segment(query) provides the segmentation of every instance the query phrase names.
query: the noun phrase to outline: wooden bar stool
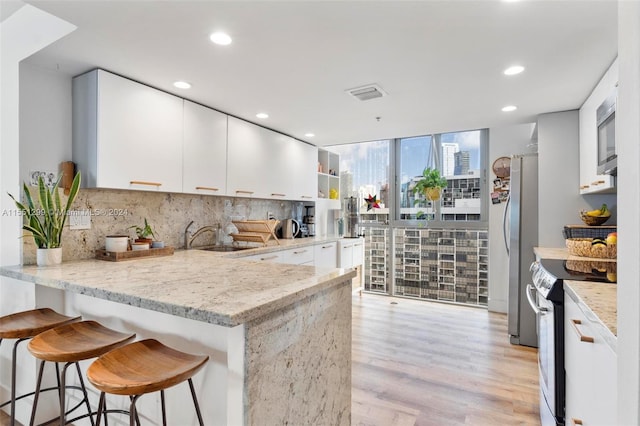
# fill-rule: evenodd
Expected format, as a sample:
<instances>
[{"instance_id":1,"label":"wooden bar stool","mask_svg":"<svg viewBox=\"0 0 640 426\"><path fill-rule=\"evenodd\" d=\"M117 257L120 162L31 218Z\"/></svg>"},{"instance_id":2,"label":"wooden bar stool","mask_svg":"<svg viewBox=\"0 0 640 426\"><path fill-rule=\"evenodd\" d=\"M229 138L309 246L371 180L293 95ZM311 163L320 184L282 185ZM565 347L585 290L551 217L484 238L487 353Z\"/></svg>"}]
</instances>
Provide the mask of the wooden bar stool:
<instances>
[{"instance_id":1,"label":"wooden bar stool","mask_svg":"<svg viewBox=\"0 0 640 426\"><path fill-rule=\"evenodd\" d=\"M65 363L59 376L60 388L60 425L64 425L66 421L65 408L65 393L66 371L69 366L75 364L77 369L81 388L83 393L83 399L74 409L78 407L84 402L86 403L88 414L69 420L69 423L88 416L92 424L94 423L88 397L78 362L99 356L130 341L135 338L135 333L123 333L105 327L95 321L80 321L53 328L35 336L28 344L29 351L37 358L41 360L31 417L30 425L34 425L44 366L47 361L58 363Z\"/></svg>"},{"instance_id":2,"label":"wooden bar stool","mask_svg":"<svg viewBox=\"0 0 640 426\"><path fill-rule=\"evenodd\" d=\"M16 401L34 394L35 392L22 395L16 398L16 371L17 361L16 356L19 343L29 339L40 333L57 326L79 320L80 316L73 317L60 314L49 308L42 308L15 313L0 317L0 345L3 339L17 339L14 344L12 354L11 387L11 399L0 405L1 408L11 403L10 414L10 425L15 426L15 405Z\"/></svg>"},{"instance_id":3,"label":"wooden bar stool","mask_svg":"<svg viewBox=\"0 0 640 426\"><path fill-rule=\"evenodd\" d=\"M100 424L102 414L106 420L106 413L105 402L105 393L129 396L131 400L129 412L130 424L132 426L137 416L135 404L141 395L157 391L161 391L161 401L163 425L167 426L164 390L181 382L188 381L197 416L200 426L204 426L192 380L192 376L198 372L210 358L206 355L194 355L178 351L164 345L156 340L148 339L126 345L112 351L100 357L91 364L87 371L87 378L95 387L101 391L97 417L97 426Z\"/></svg>"}]
</instances>

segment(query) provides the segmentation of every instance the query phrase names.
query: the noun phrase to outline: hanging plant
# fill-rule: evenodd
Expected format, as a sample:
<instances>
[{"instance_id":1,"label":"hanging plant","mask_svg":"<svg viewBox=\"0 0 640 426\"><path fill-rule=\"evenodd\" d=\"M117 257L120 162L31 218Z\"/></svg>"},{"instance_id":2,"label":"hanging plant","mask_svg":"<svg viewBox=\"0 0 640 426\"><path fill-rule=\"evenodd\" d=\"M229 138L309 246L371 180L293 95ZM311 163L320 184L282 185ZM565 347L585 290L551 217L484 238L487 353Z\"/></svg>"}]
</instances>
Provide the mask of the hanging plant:
<instances>
[{"instance_id":1,"label":"hanging plant","mask_svg":"<svg viewBox=\"0 0 640 426\"><path fill-rule=\"evenodd\" d=\"M414 194L419 193L424 193L427 198L432 201L440 199L441 192L442 188L446 187L448 182L446 178L442 177L438 169L428 167L423 170L422 177L416 184L413 190Z\"/></svg>"}]
</instances>

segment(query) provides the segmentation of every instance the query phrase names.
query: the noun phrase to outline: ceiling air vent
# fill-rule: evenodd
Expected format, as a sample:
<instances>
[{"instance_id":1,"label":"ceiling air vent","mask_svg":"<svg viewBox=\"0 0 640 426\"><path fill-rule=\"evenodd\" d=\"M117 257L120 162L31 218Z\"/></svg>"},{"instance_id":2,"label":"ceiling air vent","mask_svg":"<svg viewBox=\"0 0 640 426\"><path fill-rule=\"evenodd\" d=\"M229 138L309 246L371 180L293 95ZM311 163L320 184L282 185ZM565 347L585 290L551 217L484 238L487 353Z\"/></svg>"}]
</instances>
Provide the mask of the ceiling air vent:
<instances>
[{"instance_id":1,"label":"ceiling air vent","mask_svg":"<svg viewBox=\"0 0 640 426\"><path fill-rule=\"evenodd\" d=\"M362 101L378 98L388 95L385 91L376 84L372 84L364 86L345 91L350 95Z\"/></svg>"}]
</instances>

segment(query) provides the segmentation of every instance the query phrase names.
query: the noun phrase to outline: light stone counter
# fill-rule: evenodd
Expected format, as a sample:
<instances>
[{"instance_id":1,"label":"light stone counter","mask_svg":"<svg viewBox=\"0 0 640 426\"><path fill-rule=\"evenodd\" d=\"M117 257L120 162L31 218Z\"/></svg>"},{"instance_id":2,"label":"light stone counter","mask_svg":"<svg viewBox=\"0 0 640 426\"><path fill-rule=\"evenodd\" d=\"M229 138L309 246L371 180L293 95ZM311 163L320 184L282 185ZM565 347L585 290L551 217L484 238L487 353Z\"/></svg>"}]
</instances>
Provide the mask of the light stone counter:
<instances>
[{"instance_id":1,"label":"light stone counter","mask_svg":"<svg viewBox=\"0 0 640 426\"><path fill-rule=\"evenodd\" d=\"M268 263L229 258L229 254L193 250L175 252L173 256L145 258L119 262L110 262L98 260L87 260L67 262L55 267L15 266L0 268L1 275L24 281L182 317L225 326L236 326L272 312L355 276L355 271L338 269L323 269L314 267ZM246 250L232 254L246 254L255 250Z\"/></svg>"},{"instance_id":2,"label":"light stone counter","mask_svg":"<svg viewBox=\"0 0 640 426\"><path fill-rule=\"evenodd\" d=\"M616 259L595 258L575 256L569 254L566 248L556 248L538 247L534 247L534 253L538 259L545 259L568 260L583 260L603 262L616 262Z\"/></svg>"},{"instance_id":3,"label":"light stone counter","mask_svg":"<svg viewBox=\"0 0 640 426\"><path fill-rule=\"evenodd\" d=\"M135 331L139 338L156 338L188 352L209 354L210 359L206 367L195 378L205 424L210 425L320 424L349 425L351 420L351 282L356 273L352 270L269 263L236 257L322 242L328 239L287 240L281 245L229 253L221 253L198 250L178 251L172 256L139 259L117 262L95 260L67 261L57 267L13 266L0 268L3 294L18 298L20 294L35 295L32 307L47 305L64 313L80 315L86 319L95 319L114 329ZM187 392L176 392L171 395L168 424L196 424ZM140 411L153 418L153 424L159 424L158 395L144 399ZM28 422L29 407L21 402L18 421ZM34 373L28 365L17 374L25 379ZM109 405L118 409L123 400L110 400ZM7 384L0 381L0 391Z\"/></svg>"},{"instance_id":4,"label":"light stone counter","mask_svg":"<svg viewBox=\"0 0 640 426\"><path fill-rule=\"evenodd\" d=\"M617 344L617 285L615 284L568 280L564 282L565 292L575 301L594 327L596 327L605 340L615 352Z\"/></svg>"}]
</instances>

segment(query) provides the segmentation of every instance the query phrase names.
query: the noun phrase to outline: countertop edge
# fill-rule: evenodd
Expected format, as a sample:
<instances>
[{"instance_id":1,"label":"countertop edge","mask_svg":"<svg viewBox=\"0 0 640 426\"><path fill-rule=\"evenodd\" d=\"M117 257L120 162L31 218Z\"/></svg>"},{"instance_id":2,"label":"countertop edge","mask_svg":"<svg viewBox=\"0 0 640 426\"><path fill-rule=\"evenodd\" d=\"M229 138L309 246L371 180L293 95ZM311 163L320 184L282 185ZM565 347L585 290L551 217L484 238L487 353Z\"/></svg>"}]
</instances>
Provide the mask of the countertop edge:
<instances>
[{"instance_id":1,"label":"countertop edge","mask_svg":"<svg viewBox=\"0 0 640 426\"><path fill-rule=\"evenodd\" d=\"M578 285L581 283L569 280L563 281L566 294L574 301L585 315L595 327L603 339L612 350L617 354L617 337L611 329L593 310L584 300L580 295L580 291L572 287L572 285ZM602 284L605 285L615 285L613 284Z\"/></svg>"},{"instance_id":2,"label":"countertop edge","mask_svg":"<svg viewBox=\"0 0 640 426\"><path fill-rule=\"evenodd\" d=\"M343 283L349 283L356 275L355 269L331 268L315 268L320 272L313 278L308 278L299 281L317 282L315 284L307 286L303 289L245 310L236 314L225 314L205 309L201 309L158 301L151 298L146 298L84 285L64 279L43 277L20 271L23 265L0 266L0 276L79 294L150 310L227 327L234 327L257 319L326 289Z\"/></svg>"}]
</instances>

